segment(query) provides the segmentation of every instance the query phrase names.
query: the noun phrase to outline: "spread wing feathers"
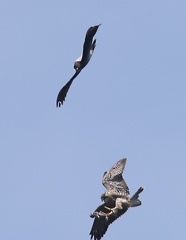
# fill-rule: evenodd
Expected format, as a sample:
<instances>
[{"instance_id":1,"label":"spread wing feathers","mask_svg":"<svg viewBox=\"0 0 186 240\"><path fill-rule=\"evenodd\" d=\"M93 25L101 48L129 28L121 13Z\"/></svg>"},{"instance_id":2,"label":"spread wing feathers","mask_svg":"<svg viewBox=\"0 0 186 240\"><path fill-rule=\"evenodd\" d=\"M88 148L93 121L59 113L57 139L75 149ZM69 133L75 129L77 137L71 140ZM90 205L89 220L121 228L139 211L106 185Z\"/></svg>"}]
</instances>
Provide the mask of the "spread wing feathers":
<instances>
[{"instance_id":1,"label":"spread wing feathers","mask_svg":"<svg viewBox=\"0 0 186 240\"><path fill-rule=\"evenodd\" d=\"M127 159L121 159L123 160L119 160L109 171L104 173L102 181L102 183L109 192L113 192L125 195L129 195L129 189L127 185L122 176L122 175L126 162Z\"/></svg>"},{"instance_id":2,"label":"spread wing feathers","mask_svg":"<svg viewBox=\"0 0 186 240\"><path fill-rule=\"evenodd\" d=\"M91 231L90 230L91 239L98 240L99 240L103 237L107 230L109 225L126 212L128 208L122 209L115 208L112 210L105 208L105 204L103 204L99 206L91 216L91 217L95 217Z\"/></svg>"},{"instance_id":3,"label":"spread wing feathers","mask_svg":"<svg viewBox=\"0 0 186 240\"><path fill-rule=\"evenodd\" d=\"M73 81L77 76L80 72L81 71L77 71L72 77L60 91L58 94L56 102L56 106L59 107L62 105L65 100L65 98L70 87Z\"/></svg>"},{"instance_id":4,"label":"spread wing feathers","mask_svg":"<svg viewBox=\"0 0 186 240\"><path fill-rule=\"evenodd\" d=\"M95 39L92 45L92 42L93 38L97 31L99 26L100 26L100 24L89 28L87 31L83 47L82 63L87 57L88 54L89 56L89 51L92 47L92 50L94 50L96 41Z\"/></svg>"}]
</instances>

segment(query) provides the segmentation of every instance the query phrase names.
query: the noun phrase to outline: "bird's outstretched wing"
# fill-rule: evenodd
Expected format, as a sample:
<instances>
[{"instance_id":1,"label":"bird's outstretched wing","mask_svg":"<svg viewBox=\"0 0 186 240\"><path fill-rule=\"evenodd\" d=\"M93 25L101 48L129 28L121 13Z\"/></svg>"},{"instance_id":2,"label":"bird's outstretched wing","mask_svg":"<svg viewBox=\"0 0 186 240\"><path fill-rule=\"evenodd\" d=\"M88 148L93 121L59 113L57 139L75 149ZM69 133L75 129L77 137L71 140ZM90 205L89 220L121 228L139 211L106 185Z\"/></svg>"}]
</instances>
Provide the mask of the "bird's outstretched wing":
<instances>
[{"instance_id":1,"label":"bird's outstretched wing","mask_svg":"<svg viewBox=\"0 0 186 240\"><path fill-rule=\"evenodd\" d=\"M98 29L98 28L101 24L94 26L89 28L87 31L85 38L85 40L83 46L82 62L86 62L86 60L88 57L90 53L90 49L93 48L92 50L94 50L96 42L96 40L94 40L94 43L92 47L92 42L93 38L96 33Z\"/></svg>"},{"instance_id":2,"label":"bird's outstretched wing","mask_svg":"<svg viewBox=\"0 0 186 240\"><path fill-rule=\"evenodd\" d=\"M60 91L58 94L56 102L56 106L59 107L62 105L65 100L65 98L70 87L73 81L77 76L80 72L81 71L76 71L76 72L72 77Z\"/></svg>"},{"instance_id":3,"label":"bird's outstretched wing","mask_svg":"<svg viewBox=\"0 0 186 240\"><path fill-rule=\"evenodd\" d=\"M124 209L122 209L114 208L113 210L109 210L105 205L106 204L102 204L96 209L94 213L90 215L90 217L95 218L93 224L91 231L90 230L91 239L98 240L99 240L103 237L107 230L109 225L112 223L123 214L127 211L128 208Z\"/></svg>"},{"instance_id":4,"label":"bird's outstretched wing","mask_svg":"<svg viewBox=\"0 0 186 240\"><path fill-rule=\"evenodd\" d=\"M86 34L85 41L83 47L83 52L82 57L78 58L75 63L74 66L76 72L73 76L67 83L60 91L57 98L56 105L58 107L60 107L63 103L65 100L65 98L70 87L73 81L76 77L81 71L88 63L93 53L94 49L96 45L96 40L93 41L93 38L96 33L99 26L100 25L95 25L97 26L91 27L89 28Z\"/></svg>"},{"instance_id":5,"label":"bird's outstretched wing","mask_svg":"<svg viewBox=\"0 0 186 240\"><path fill-rule=\"evenodd\" d=\"M109 191L115 192L116 194L129 195L129 189L127 185L122 176L122 175L126 162L127 159L121 159L123 160L119 160L109 171L104 173L102 181L102 183L105 187Z\"/></svg>"}]
</instances>

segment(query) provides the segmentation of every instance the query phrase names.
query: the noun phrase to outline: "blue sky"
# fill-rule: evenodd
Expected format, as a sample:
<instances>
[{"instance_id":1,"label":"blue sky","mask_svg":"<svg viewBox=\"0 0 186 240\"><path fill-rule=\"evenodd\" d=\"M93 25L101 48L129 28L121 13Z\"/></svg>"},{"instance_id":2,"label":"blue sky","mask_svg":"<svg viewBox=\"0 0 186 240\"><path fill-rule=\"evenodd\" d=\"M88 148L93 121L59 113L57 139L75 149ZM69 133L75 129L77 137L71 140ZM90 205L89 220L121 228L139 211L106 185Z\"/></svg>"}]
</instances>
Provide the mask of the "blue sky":
<instances>
[{"instance_id":1,"label":"blue sky","mask_svg":"<svg viewBox=\"0 0 186 240\"><path fill-rule=\"evenodd\" d=\"M93 220L89 216L101 202L100 196L105 190L101 183L103 173L111 168L114 163L124 157L128 158L124 174L132 195L142 185L146 189L141 195L142 206L130 209L127 213L110 226L103 239L108 240L138 239L165 240L184 239L186 232L185 228L186 214L185 172L186 166L186 72L185 68L186 56L186 1L180 1L99 1L23 1L1 0L0 9L1 42L0 46L1 132L0 136L1 144L0 186L1 191L0 204L1 220L0 240L35 240L88 239ZM61 108L56 108L55 103L58 92L74 73L73 63L81 54L85 35L87 28L102 23L96 35L97 45L91 61L75 80L68 93L65 103Z\"/></svg>"}]
</instances>

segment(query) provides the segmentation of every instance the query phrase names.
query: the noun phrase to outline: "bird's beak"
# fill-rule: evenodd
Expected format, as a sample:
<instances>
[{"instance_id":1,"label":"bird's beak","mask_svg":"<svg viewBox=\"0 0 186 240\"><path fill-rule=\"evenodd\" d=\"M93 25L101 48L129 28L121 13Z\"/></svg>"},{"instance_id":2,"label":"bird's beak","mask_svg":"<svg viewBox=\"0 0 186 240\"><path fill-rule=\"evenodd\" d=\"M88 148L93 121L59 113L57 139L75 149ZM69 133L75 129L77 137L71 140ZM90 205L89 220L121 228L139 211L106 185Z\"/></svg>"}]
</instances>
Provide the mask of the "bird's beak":
<instances>
[{"instance_id":1,"label":"bird's beak","mask_svg":"<svg viewBox=\"0 0 186 240\"><path fill-rule=\"evenodd\" d=\"M103 193L101 196L101 201L104 201L105 199L105 195Z\"/></svg>"}]
</instances>

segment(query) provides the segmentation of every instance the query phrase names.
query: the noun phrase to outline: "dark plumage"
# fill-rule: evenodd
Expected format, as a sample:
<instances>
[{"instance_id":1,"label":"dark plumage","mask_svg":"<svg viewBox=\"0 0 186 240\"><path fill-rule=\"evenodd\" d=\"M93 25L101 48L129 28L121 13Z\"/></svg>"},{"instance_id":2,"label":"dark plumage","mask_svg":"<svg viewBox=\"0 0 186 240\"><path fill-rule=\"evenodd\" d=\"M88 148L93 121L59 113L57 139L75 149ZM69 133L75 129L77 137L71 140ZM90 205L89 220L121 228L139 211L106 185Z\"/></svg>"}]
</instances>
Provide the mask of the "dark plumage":
<instances>
[{"instance_id":1,"label":"dark plumage","mask_svg":"<svg viewBox=\"0 0 186 240\"><path fill-rule=\"evenodd\" d=\"M81 71L88 63L94 51L96 44L96 38L93 42L93 38L97 31L100 24L89 28L86 34L86 35L83 47L83 52L82 56L79 57L74 64L74 68L76 71L74 75L72 77L60 91L57 97L56 106L59 107L62 105L65 100L65 98L70 87L73 81Z\"/></svg>"},{"instance_id":2,"label":"dark plumage","mask_svg":"<svg viewBox=\"0 0 186 240\"><path fill-rule=\"evenodd\" d=\"M133 207L141 205L141 201L138 199L139 195L143 190L143 187L140 187L136 193L130 198L129 189L127 185L122 176L123 171L126 163L126 159L122 159L115 164L110 170L103 175L102 184L106 187L108 191L102 194L101 198L105 203L101 205L89 216L95 218L93 224L91 231L90 230L91 239L100 240L106 232L108 228L108 226L128 210L129 207Z\"/></svg>"}]
</instances>

